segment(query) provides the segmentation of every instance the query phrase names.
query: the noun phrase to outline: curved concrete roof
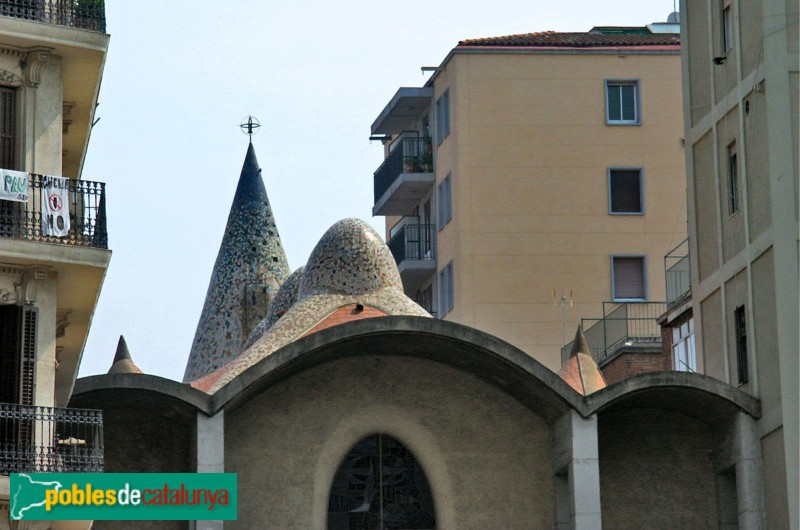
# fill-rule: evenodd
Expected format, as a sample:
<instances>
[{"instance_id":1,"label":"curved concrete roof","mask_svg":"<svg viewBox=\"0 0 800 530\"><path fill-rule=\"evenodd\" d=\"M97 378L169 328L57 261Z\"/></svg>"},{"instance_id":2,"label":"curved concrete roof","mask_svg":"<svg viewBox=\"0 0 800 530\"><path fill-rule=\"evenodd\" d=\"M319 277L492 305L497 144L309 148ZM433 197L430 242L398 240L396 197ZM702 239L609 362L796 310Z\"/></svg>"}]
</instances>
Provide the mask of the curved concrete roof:
<instances>
[{"instance_id":1,"label":"curved concrete roof","mask_svg":"<svg viewBox=\"0 0 800 530\"><path fill-rule=\"evenodd\" d=\"M701 374L670 371L643 374L625 379L587 397L586 401L588 414L632 407L651 407L671 409L702 420L712 420L741 410L756 418L761 414L760 402L755 398L721 381Z\"/></svg>"},{"instance_id":2,"label":"curved concrete roof","mask_svg":"<svg viewBox=\"0 0 800 530\"><path fill-rule=\"evenodd\" d=\"M91 400L91 407L97 407L96 400L112 399L116 405L127 400L135 399L137 395L148 394L155 396L162 396L166 400L175 401L210 415L217 411L212 410L210 396L188 385L169 379L153 375L134 373L119 373L84 377L76 380L70 406L83 406L86 401ZM105 394L109 394L98 398L97 394Z\"/></svg>"},{"instance_id":3,"label":"curved concrete roof","mask_svg":"<svg viewBox=\"0 0 800 530\"><path fill-rule=\"evenodd\" d=\"M584 397L577 393L561 378L524 352L498 338L469 327L442 320L404 315L359 320L328 328L286 345L242 372L212 395L172 380L144 374L113 374L81 378L76 383L73 405L80 406L90 394L108 391L108 395L117 395L122 390L152 393L183 402L209 415L225 408L235 408L252 396L302 371L341 357L364 355L410 356L434 360L465 371L501 389L551 423L572 408L584 416L632 407L653 407L677 410L706 421L713 421L740 410L754 417L760 416L760 404L756 399L727 384L703 375L679 372L662 372L645 374L627 379ZM91 406L98 406L94 398Z\"/></svg>"}]
</instances>

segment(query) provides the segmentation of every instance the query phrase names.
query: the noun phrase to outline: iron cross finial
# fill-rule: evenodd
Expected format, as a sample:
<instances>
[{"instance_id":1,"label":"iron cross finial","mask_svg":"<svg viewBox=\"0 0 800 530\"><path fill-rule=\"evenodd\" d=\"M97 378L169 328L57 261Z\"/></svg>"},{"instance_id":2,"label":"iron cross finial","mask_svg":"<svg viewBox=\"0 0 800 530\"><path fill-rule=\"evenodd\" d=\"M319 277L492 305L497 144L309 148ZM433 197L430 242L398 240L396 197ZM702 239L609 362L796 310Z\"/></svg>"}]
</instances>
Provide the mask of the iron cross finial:
<instances>
[{"instance_id":1,"label":"iron cross finial","mask_svg":"<svg viewBox=\"0 0 800 530\"><path fill-rule=\"evenodd\" d=\"M260 128L260 122L255 118L250 115L248 115L247 119L242 121L240 127L243 133L247 134L252 141L252 135L258 132L258 128Z\"/></svg>"}]
</instances>

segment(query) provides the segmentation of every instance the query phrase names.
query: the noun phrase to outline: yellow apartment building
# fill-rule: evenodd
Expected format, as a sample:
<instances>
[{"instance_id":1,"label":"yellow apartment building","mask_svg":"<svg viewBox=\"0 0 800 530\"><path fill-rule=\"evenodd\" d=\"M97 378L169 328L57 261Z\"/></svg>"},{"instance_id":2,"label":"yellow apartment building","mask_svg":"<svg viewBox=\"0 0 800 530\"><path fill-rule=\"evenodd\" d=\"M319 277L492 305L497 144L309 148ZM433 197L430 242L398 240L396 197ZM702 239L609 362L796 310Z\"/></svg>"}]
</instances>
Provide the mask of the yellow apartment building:
<instances>
[{"instance_id":1,"label":"yellow apartment building","mask_svg":"<svg viewBox=\"0 0 800 530\"><path fill-rule=\"evenodd\" d=\"M99 411L66 409L75 381L87 335L110 258L106 227L105 184L81 179L109 41L106 31L103 0L83 1L22 0L0 3L0 528L9 528L9 473L103 471L102 417ZM49 522L27 522L25 528L90 528L91 522Z\"/></svg>"},{"instance_id":2,"label":"yellow apartment building","mask_svg":"<svg viewBox=\"0 0 800 530\"><path fill-rule=\"evenodd\" d=\"M597 316L603 306L629 305L652 322L654 337L660 337L654 322L665 301L663 256L686 237L685 197L679 24L659 23L641 27L597 27L585 33L544 32L461 41L443 60L423 87L401 87L371 125L372 139L382 139L386 159L374 174L374 215L386 216L387 240L400 268L406 293L438 317L485 330L526 351L554 371L561 365L561 350L582 318Z\"/></svg>"},{"instance_id":3,"label":"yellow apartment building","mask_svg":"<svg viewBox=\"0 0 800 530\"><path fill-rule=\"evenodd\" d=\"M800 528L798 473L798 371L798 171L798 119L799 69L798 3L794 0L689 0L682 2L683 80L692 300L700 371L760 398L761 408L758 431L761 442L757 457L763 458L764 498L749 499L750 506L739 506L738 528ZM741 515L760 502L765 502L766 522L749 520ZM743 470L738 467L716 470L735 482ZM736 523L736 509L729 522Z\"/></svg>"}]
</instances>

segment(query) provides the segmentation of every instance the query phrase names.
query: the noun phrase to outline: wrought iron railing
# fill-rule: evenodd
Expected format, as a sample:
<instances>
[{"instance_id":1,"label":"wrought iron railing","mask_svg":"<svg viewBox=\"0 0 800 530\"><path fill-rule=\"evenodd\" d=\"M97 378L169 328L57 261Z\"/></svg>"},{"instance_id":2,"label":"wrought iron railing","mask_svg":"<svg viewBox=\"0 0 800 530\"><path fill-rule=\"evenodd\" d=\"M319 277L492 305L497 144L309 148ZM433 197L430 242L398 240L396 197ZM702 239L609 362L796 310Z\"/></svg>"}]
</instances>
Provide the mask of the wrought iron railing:
<instances>
[{"instance_id":1,"label":"wrought iron railing","mask_svg":"<svg viewBox=\"0 0 800 530\"><path fill-rule=\"evenodd\" d=\"M432 143L430 138L407 137L399 139L399 143L384 161L374 174L374 202L378 201L400 175L406 173L433 173Z\"/></svg>"},{"instance_id":2,"label":"wrought iron railing","mask_svg":"<svg viewBox=\"0 0 800 530\"><path fill-rule=\"evenodd\" d=\"M435 260L435 247L433 239L434 229L433 225L427 224L406 224L389 241L388 246L398 266L403 260Z\"/></svg>"},{"instance_id":3,"label":"wrought iron railing","mask_svg":"<svg viewBox=\"0 0 800 530\"><path fill-rule=\"evenodd\" d=\"M678 306L687 300L691 295L690 268L690 264L688 252L688 239L686 239L668 253L664 258L665 264L666 300L668 309Z\"/></svg>"},{"instance_id":4,"label":"wrought iron railing","mask_svg":"<svg viewBox=\"0 0 800 530\"><path fill-rule=\"evenodd\" d=\"M0 15L55 25L82 29L99 32L105 32L106 26L104 0L0 0Z\"/></svg>"},{"instance_id":5,"label":"wrought iron railing","mask_svg":"<svg viewBox=\"0 0 800 530\"><path fill-rule=\"evenodd\" d=\"M666 311L666 302L635 302L625 303L603 302L603 318L587 318L581 319L581 325L591 354L599 362L609 358L621 348L628 345L657 344L661 343L661 328L656 319ZM561 351L562 362L567 359L572 348L573 341L563 347Z\"/></svg>"},{"instance_id":6,"label":"wrought iron railing","mask_svg":"<svg viewBox=\"0 0 800 530\"><path fill-rule=\"evenodd\" d=\"M108 240L105 205L105 183L68 179L68 202L70 222L69 229L65 236L48 235L45 225L49 221L43 211L43 190L46 177L32 173L28 179L28 202L17 202L0 200L0 238L11 238L69 245L108 249Z\"/></svg>"},{"instance_id":7,"label":"wrought iron railing","mask_svg":"<svg viewBox=\"0 0 800 530\"><path fill-rule=\"evenodd\" d=\"M102 472L104 463L103 428L102 412L98 410L57 408L0 403L0 475L23 472Z\"/></svg>"}]
</instances>

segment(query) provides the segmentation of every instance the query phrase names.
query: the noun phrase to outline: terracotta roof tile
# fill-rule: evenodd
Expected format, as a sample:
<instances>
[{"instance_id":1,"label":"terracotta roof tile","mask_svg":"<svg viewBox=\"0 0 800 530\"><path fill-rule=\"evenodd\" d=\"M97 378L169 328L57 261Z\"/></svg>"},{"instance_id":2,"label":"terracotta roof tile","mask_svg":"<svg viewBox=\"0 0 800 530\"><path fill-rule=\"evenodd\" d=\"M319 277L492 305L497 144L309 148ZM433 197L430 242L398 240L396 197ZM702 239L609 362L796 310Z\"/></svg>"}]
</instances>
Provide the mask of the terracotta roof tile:
<instances>
[{"instance_id":1,"label":"terracotta roof tile","mask_svg":"<svg viewBox=\"0 0 800 530\"><path fill-rule=\"evenodd\" d=\"M566 33L547 31L543 32L464 40L458 43L459 47L475 46L512 47L563 47L578 48L611 47L664 46L680 46L680 35L672 33L614 33L586 32Z\"/></svg>"}]
</instances>

